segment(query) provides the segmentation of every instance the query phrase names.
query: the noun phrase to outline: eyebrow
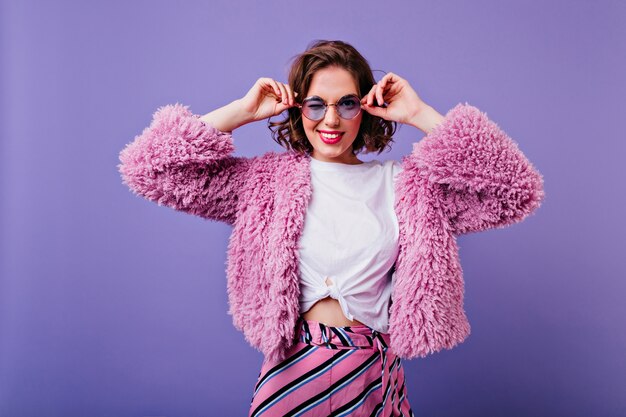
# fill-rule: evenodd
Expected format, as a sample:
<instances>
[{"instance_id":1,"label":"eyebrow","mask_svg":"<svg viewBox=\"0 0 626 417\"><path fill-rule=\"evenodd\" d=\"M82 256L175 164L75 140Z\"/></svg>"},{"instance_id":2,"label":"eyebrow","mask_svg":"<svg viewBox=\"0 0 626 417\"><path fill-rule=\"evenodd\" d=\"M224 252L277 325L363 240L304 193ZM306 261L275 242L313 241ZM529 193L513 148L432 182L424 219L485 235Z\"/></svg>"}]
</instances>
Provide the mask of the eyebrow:
<instances>
[{"instance_id":1,"label":"eyebrow","mask_svg":"<svg viewBox=\"0 0 626 417\"><path fill-rule=\"evenodd\" d=\"M303 99L303 101L306 100L318 99L326 103L329 101L324 99L317 95L311 95L313 96L309 96ZM358 98L359 98L359 95L355 93L349 93L340 97L337 101L339 101L347 97L354 96Z\"/></svg>"}]
</instances>

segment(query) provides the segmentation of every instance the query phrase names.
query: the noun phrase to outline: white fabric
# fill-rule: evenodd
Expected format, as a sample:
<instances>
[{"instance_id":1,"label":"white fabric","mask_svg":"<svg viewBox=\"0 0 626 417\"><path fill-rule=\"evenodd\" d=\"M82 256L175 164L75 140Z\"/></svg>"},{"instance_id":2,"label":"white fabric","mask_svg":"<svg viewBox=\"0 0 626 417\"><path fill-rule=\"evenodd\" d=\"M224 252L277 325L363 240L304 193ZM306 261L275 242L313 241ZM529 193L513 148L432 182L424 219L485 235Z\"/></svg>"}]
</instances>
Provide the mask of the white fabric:
<instances>
[{"instance_id":1,"label":"white fabric","mask_svg":"<svg viewBox=\"0 0 626 417\"><path fill-rule=\"evenodd\" d=\"M306 312L319 300L329 296L339 301L345 316L351 320L357 320L383 333L388 333L389 307L391 292L391 269L397 257L398 249L399 226L394 209L394 178L402 169L399 162L391 160L381 162L376 160L354 165L320 161L311 157L311 175L312 197L307 210L303 231L299 241L300 294L300 313Z\"/></svg>"}]
</instances>

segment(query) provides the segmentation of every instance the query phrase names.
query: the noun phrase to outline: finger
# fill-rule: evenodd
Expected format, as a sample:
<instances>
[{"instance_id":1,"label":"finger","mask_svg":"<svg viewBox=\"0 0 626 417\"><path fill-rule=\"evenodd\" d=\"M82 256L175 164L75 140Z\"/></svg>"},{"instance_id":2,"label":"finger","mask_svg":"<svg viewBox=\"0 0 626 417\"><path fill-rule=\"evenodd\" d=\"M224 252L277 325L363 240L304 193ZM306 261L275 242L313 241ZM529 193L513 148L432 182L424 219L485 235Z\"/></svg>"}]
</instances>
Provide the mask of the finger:
<instances>
[{"instance_id":1,"label":"finger","mask_svg":"<svg viewBox=\"0 0 626 417\"><path fill-rule=\"evenodd\" d=\"M283 84L280 82L276 81L276 84L278 88L279 92L279 94L277 100L278 101L282 103L287 99L287 94Z\"/></svg>"},{"instance_id":2,"label":"finger","mask_svg":"<svg viewBox=\"0 0 626 417\"><path fill-rule=\"evenodd\" d=\"M274 115L277 115L288 109L289 107L288 105L281 101L276 103Z\"/></svg>"},{"instance_id":3,"label":"finger","mask_svg":"<svg viewBox=\"0 0 626 417\"><path fill-rule=\"evenodd\" d=\"M379 106L383 106L384 102L383 95L384 84L382 79L381 82L380 81L378 87L376 90L376 96L377 102Z\"/></svg>"},{"instance_id":4,"label":"finger","mask_svg":"<svg viewBox=\"0 0 626 417\"><path fill-rule=\"evenodd\" d=\"M280 102L281 96L281 91L278 85L278 82L270 78L271 84L276 95L276 97Z\"/></svg>"},{"instance_id":5,"label":"finger","mask_svg":"<svg viewBox=\"0 0 626 417\"><path fill-rule=\"evenodd\" d=\"M274 90L270 82L271 80L267 78L259 78L256 83L260 92L270 95Z\"/></svg>"},{"instance_id":6,"label":"finger","mask_svg":"<svg viewBox=\"0 0 626 417\"><path fill-rule=\"evenodd\" d=\"M390 73L385 76L384 81L385 84L383 88L383 100L387 99L388 100L396 95L402 87L403 79L399 77L395 74Z\"/></svg>"},{"instance_id":7,"label":"finger","mask_svg":"<svg viewBox=\"0 0 626 417\"><path fill-rule=\"evenodd\" d=\"M289 84L287 84L285 85L288 96L288 104L290 107L294 105L295 101L294 94Z\"/></svg>"},{"instance_id":8,"label":"finger","mask_svg":"<svg viewBox=\"0 0 626 417\"><path fill-rule=\"evenodd\" d=\"M275 94L273 95L278 95L279 91L275 85L275 84L274 80L270 78L265 77L259 79L258 82L260 85L262 90L266 92L270 95Z\"/></svg>"},{"instance_id":9,"label":"finger","mask_svg":"<svg viewBox=\"0 0 626 417\"><path fill-rule=\"evenodd\" d=\"M386 108L376 106L367 104L364 104L362 108L365 111L373 116L377 116L379 117L386 118L385 117L387 110Z\"/></svg>"},{"instance_id":10,"label":"finger","mask_svg":"<svg viewBox=\"0 0 626 417\"><path fill-rule=\"evenodd\" d=\"M394 86L395 83L401 80L396 74L392 73L387 73L381 80L379 83L383 89L383 93L385 90L390 89Z\"/></svg>"},{"instance_id":11,"label":"finger","mask_svg":"<svg viewBox=\"0 0 626 417\"><path fill-rule=\"evenodd\" d=\"M387 73L379 82L379 91L377 94L377 100L380 106L384 105L385 101L384 97L386 96L388 91L391 87L394 82L394 73Z\"/></svg>"},{"instance_id":12,"label":"finger","mask_svg":"<svg viewBox=\"0 0 626 417\"><path fill-rule=\"evenodd\" d=\"M281 101L283 104L287 104L288 102L289 97L286 89L284 84L280 82L278 82L278 85L281 92L281 98L280 96Z\"/></svg>"},{"instance_id":13,"label":"finger","mask_svg":"<svg viewBox=\"0 0 626 417\"><path fill-rule=\"evenodd\" d=\"M372 92L375 86L375 84L365 95L362 100L362 104L371 104L371 100Z\"/></svg>"},{"instance_id":14,"label":"finger","mask_svg":"<svg viewBox=\"0 0 626 417\"><path fill-rule=\"evenodd\" d=\"M370 90L364 98L365 100L365 104L369 105L369 106L373 105L374 96L377 86L377 84L374 84Z\"/></svg>"},{"instance_id":15,"label":"finger","mask_svg":"<svg viewBox=\"0 0 626 417\"><path fill-rule=\"evenodd\" d=\"M384 82L385 85L392 84L402 79L395 74L390 72L385 75L381 81Z\"/></svg>"}]
</instances>

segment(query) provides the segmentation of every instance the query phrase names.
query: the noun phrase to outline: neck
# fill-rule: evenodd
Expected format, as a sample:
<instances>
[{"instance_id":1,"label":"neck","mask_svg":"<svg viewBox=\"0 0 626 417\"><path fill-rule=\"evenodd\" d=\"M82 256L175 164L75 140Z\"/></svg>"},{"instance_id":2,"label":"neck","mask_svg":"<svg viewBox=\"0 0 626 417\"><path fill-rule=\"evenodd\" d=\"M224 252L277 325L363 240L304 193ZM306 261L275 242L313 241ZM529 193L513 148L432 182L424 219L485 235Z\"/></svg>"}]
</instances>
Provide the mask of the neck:
<instances>
[{"instance_id":1,"label":"neck","mask_svg":"<svg viewBox=\"0 0 626 417\"><path fill-rule=\"evenodd\" d=\"M362 162L364 161L359 160L356 155L352 154L351 156L343 158L329 158L319 157L318 155L312 154L311 153L310 157L317 160L322 162L337 163L345 164L350 165L356 165L364 163Z\"/></svg>"}]
</instances>

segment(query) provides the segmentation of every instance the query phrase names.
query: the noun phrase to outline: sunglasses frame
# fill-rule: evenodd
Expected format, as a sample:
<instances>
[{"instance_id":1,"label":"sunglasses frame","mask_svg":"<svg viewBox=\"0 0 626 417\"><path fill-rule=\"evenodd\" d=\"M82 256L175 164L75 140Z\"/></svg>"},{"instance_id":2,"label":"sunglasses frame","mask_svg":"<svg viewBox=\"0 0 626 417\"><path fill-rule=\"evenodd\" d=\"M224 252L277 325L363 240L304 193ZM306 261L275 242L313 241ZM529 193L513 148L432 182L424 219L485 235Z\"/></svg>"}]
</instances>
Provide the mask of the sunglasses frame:
<instances>
[{"instance_id":1,"label":"sunglasses frame","mask_svg":"<svg viewBox=\"0 0 626 417\"><path fill-rule=\"evenodd\" d=\"M339 117L345 120L351 120L355 118L360 114L362 110L361 99L355 94L347 94L339 99L336 103L328 103L319 96L312 96L308 97L303 100L302 104L295 105L300 109L303 116L312 121L318 121L323 120L326 114L328 107L333 106L337 107L339 103L343 100L347 98L354 98L358 104L359 108L358 112L351 118L347 118L343 117L337 109L337 113ZM313 119L305 115L302 109L307 101L311 101L314 99L319 100L323 103L324 107L324 112L319 119Z\"/></svg>"}]
</instances>

